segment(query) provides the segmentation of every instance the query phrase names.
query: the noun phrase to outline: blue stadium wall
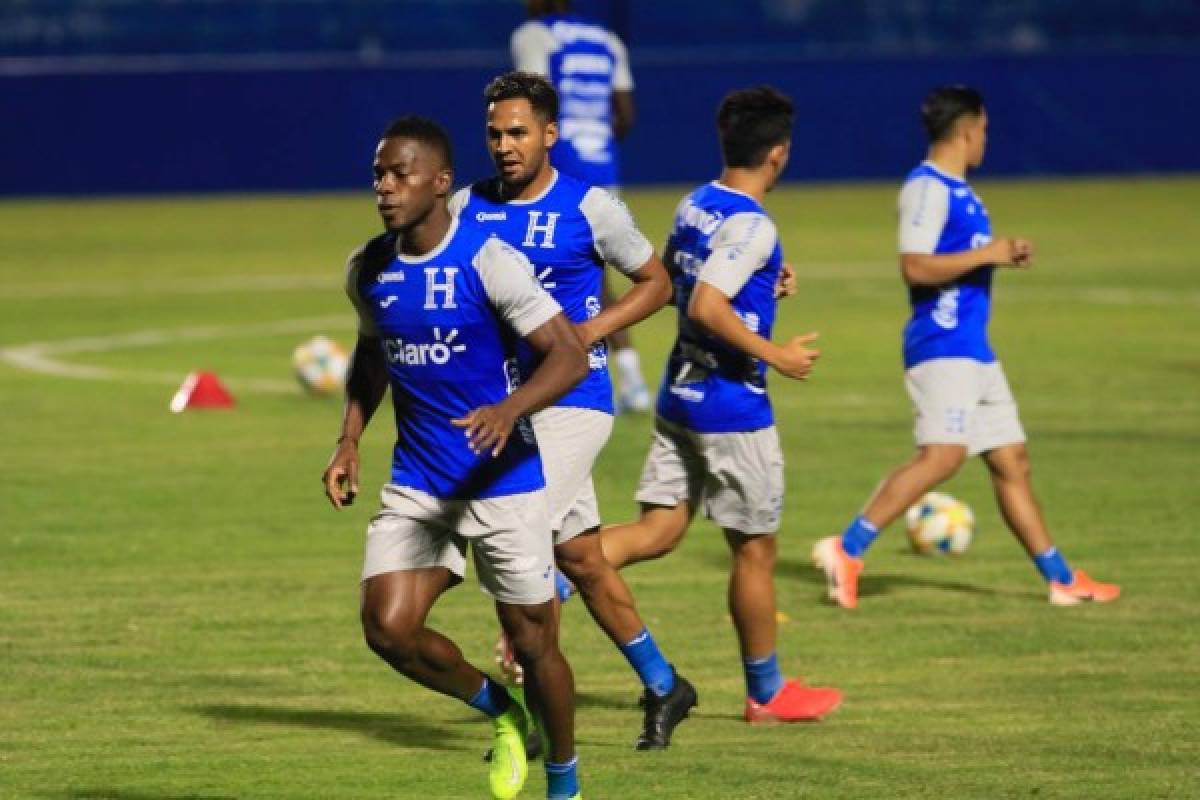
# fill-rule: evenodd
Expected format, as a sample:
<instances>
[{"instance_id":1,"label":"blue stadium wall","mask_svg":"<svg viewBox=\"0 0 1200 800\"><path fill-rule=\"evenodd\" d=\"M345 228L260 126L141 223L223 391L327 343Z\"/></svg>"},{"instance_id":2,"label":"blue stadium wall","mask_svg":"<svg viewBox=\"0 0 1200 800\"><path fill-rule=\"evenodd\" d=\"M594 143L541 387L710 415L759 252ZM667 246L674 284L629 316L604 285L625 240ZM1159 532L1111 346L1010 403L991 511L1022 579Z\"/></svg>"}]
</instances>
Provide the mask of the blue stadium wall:
<instances>
[{"instance_id":1,"label":"blue stadium wall","mask_svg":"<svg viewBox=\"0 0 1200 800\"><path fill-rule=\"evenodd\" d=\"M916 116L917 103L930 85L967 82L984 90L993 119L986 175L1173 172L1200 170L1200 148L1195 144L1200 115L1194 88L1200 84L1200 54L1102 54L955 58L780 61L776 63L635 63L639 118L624 150L624 184L704 181L719 167L711 118L719 98L730 88L768 81L791 94L799 105L795 145L787 177L795 181L897 177L919 158L924 147ZM442 66L413 59L413 66L367 67L348 66L231 68L228 64L185 71L0 74L3 146L0 150L0 193L10 195L345 189L367 186L371 153L379 131L396 113L419 112L439 118L453 133L461 182L490 172L483 146L481 88L488 78L505 67L502 62Z\"/></svg>"}]
</instances>

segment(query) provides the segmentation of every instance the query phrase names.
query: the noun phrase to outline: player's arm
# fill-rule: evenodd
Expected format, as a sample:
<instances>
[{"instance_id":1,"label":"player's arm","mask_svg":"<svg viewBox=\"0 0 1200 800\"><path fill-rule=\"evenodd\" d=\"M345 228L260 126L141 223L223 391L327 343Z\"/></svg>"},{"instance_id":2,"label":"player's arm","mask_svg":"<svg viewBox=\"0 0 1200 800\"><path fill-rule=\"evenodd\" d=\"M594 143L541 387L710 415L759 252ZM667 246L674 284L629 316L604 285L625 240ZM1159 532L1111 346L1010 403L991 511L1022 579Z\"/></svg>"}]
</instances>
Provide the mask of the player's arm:
<instances>
[{"instance_id":1,"label":"player's arm","mask_svg":"<svg viewBox=\"0 0 1200 800\"><path fill-rule=\"evenodd\" d=\"M624 138L632 128L635 122L636 112L633 93L634 86L627 51L623 43L615 34L610 34L609 45L614 57L613 88L611 99L612 123L613 133L618 140Z\"/></svg>"},{"instance_id":2,"label":"player's arm","mask_svg":"<svg viewBox=\"0 0 1200 800\"><path fill-rule=\"evenodd\" d=\"M611 305L602 309L598 315L576 326L580 338L588 346L647 318L665 305L671 297L672 287L666 268L654 252L652 245L638 229L628 209L607 190L592 188L584 197L580 207L591 228L597 253L600 258L630 279L634 285Z\"/></svg>"},{"instance_id":3,"label":"player's arm","mask_svg":"<svg viewBox=\"0 0 1200 800\"><path fill-rule=\"evenodd\" d=\"M512 247L493 237L480 252L476 264L489 297L500 316L541 355L540 363L520 386L499 403L477 408L451 423L463 429L474 452L490 452L494 457L502 452L518 418L551 405L588 374L588 363L585 348L559 305L539 284L527 259Z\"/></svg>"},{"instance_id":4,"label":"player's arm","mask_svg":"<svg viewBox=\"0 0 1200 800\"><path fill-rule=\"evenodd\" d=\"M347 271L346 291L358 313L359 321L359 334L347 373L342 424L336 448L322 476L326 495L336 510L351 504L359 491L358 480L360 463L358 444L370 420L386 393L388 381L386 364L381 339L367 308L357 289L358 275L365 257L362 249L351 256Z\"/></svg>"},{"instance_id":5,"label":"player's arm","mask_svg":"<svg viewBox=\"0 0 1200 800\"><path fill-rule=\"evenodd\" d=\"M729 218L714 235L712 252L702 267L688 307L688 317L737 350L759 359L787 377L803 380L808 377L820 352L807 346L818 337L816 333L794 337L786 345L780 346L748 328L734 310L731 301L755 273L764 266L774 249L776 233L773 224L763 214L738 214Z\"/></svg>"},{"instance_id":6,"label":"player's arm","mask_svg":"<svg viewBox=\"0 0 1200 800\"><path fill-rule=\"evenodd\" d=\"M937 286L947 284L980 267L990 265L1028 267L1032 257L1032 244L1025 239L1000 237L978 247L954 253L933 254L946 223L949 206L949 189L942 182L929 178L919 178L906 184L902 189L898 203L899 217L898 239L901 274L909 286Z\"/></svg>"}]
</instances>

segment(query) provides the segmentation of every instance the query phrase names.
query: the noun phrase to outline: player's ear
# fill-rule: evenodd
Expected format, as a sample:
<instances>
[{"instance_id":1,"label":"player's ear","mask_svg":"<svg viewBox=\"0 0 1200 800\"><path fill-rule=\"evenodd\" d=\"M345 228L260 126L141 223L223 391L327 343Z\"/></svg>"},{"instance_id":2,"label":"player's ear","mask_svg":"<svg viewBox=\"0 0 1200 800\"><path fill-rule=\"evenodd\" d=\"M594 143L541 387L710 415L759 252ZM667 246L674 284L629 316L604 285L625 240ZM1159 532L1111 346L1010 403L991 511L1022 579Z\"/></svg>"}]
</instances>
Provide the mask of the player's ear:
<instances>
[{"instance_id":1,"label":"player's ear","mask_svg":"<svg viewBox=\"0 0 1200 800\"><path fill-rule=\"evenodd\" d=\"M790 152L790 142L782 142L771 147L767 155L767 160L774 168L778 172L782 172L787 163Z\"/></svg>"},{"instance_id":2,"label":"player's ear","mask_svg":"<svg viewBox=\"0 0 1200 800\"><path fill-rule=\"evenodd\" d=\"M558 126L556 121L551 121L546 124L543 133L544 146L548 149L552 147L558 140L559 136Z\"/></svg>"},{"instance_id":3,"label":"player's ear","mask_svg":"<svg viewBox=\"0 0 1200 800\"><path fill-rule=\"evenodd\" d=\"M449 166L438 171L434 181L435 194L439 196L448 195L453 187L453 171Z\"/></svg>"}]
</instances>

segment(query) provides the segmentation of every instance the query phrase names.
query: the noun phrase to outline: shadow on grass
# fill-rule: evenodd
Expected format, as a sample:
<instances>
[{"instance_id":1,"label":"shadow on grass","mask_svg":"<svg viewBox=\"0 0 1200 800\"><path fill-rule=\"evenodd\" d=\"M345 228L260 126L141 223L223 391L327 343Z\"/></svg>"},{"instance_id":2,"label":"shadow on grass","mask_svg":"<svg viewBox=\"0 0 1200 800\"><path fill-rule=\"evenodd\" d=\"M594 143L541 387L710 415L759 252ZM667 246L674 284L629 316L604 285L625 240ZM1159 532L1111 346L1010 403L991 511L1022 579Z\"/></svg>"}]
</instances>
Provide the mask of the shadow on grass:
<instances>
[{"instance_id":1,"label":"shadow on grass","mask_svg":"<svg viewBox=\"0 0 1200 800\"><path fill-rule=\"evenodd\" d=\"M890 594L898 589L912 588L935 589L953 592L986 596L1012 594L994 588L952 580L936 579L896 573L886 573L874 574L866 572L859 578L859 597L866 597ZM824 588L826 584L824 573L809 562L781 560L777 563L776 574L780 579L795 579Z\"/></svg>"},{"instance_id":2,"label":"shadow on grass","mask_svg":"<svg viewBox=\"0 0 1200 800\"><path fill-rule=\"evenodd\" d=\"M238 800L233 795L189 794L166 794L136 790L130 790L110 788L94 788L92 789L75 789L59 794L47 794L41 796L58 800Z\"/></svg>"},{"instance_id":3,"label":"shadow on grass","mask_svg":"<svg viewBox=\"0 0 1200 800\"><path fill-rule=\"evenodd\" d=\"M460 751L475 748L481 740L480 736L466 737L450 725L433 724L413 715L395 713L297 709L255 705L209 705L188 709L193 712L217 720L247 724L278 725L349 732L371 737L389 744L412 748L443 751Z\"/></svg>"},{"instance_id":4,"label":"shadow on grass","mask_svg":"<svg viewBox=\"0 0 1200 800\"><path fill-rule=\"evenodd\" d=\"M631 711L640 712L636 690L636 682L633 682L631 692L628 696L621 696L613 694L606 694L576 690L576 708L581 709L595 708L622 711Z\"/></svg>"}]
</instances>

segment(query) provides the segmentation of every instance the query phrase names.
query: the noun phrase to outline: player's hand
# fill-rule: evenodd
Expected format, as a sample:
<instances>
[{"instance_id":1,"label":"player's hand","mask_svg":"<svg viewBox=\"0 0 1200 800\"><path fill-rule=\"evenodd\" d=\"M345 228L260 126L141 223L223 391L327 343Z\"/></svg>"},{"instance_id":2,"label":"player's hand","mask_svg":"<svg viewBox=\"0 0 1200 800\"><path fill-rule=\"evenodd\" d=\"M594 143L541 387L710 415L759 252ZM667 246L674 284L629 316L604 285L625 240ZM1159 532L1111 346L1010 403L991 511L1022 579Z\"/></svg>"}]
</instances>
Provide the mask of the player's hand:
<instances>
[{"instance_id":1,"label":"player's hand","mask_svg":"<svg viewBox=\"0 0 1200 800\"><path fill-rule=\"evenodd\" d=\"M820 356L820 350L808 346L818 338L818 333L812 332L804 335L794 337L785 345L781 347L772 366L783 375L796 380L806 380Z\"/></svg>"},{"instance_id":2,"label":"player's hand","mask_svg":"<svg viewBox=\"0 0 1200 800\"><path fill-rule=\"evenodd\" d=\"M476 454L489 453L496 458L503 450L516 422L516 415L509 410L504 403L494 405L482 406L473 410L464 417L451 420L452 424L463 429L470 448Z\"/></svg>"},{"instance_id":3,"label":"player's hand","mask_svg":"<svg viewBox=\"0 0 1200 800\"><path fill-rule=\"evenodd\" d=\"M360 460L356 441L350 438L342 438L322 476L326 496L336 510L352 504L359 490L358 480Z\"/></svg>"},{"instance_id":4,"label":"player's hand","mask_svg":"<svg viewBox=\"0 0 1200 800\"><path fill-rule=\"evenodd\" d=\"M784 298L789 297L795 294L797 289L797 282L795 270L790 263L785 262L782 267L774 292L776 298Z\"/></svg>"},{"instance_id":5,"label":"player's hand","mask_svg":"<svg viewBox=\"0 0 1200 800\"><path fill-rule=\"evenodd\" d=\"M600 337L596 333L590 319L572 326L576 333L585 348L590 348Z\"/></svg>"},{"instance_id":6,"label":"player's hand","mask_svg":"<svg viewBox=\"0 0 1200 800\"><path fill-rule=\"evenodd\" d=\"M1032 241L1020 238L1015 238L1010 241L1012 241L1013 253L1012 264L1017 267L1027 267L1031 266L1034 252Z\"/></svg>"}]
</instances>

